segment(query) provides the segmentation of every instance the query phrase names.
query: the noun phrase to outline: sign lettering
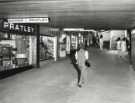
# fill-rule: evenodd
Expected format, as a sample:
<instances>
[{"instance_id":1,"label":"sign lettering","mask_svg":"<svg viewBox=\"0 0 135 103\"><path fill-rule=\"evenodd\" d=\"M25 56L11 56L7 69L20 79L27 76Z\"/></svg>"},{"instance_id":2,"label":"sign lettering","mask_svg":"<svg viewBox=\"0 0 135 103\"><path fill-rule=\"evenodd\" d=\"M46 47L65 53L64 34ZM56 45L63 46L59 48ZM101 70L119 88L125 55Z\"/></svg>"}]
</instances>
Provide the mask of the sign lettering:
<instances>
[{"instance_id":1,"label":"sign lettering","mask_svg":"<svg viewBox=\"0 0 135 103\"><path fill-rule=\"evenodd\" d=\"M16 31L19 32L33 33L34 33L34 27L21 24L17 24L9 23L4 21L3 24L3 29Z\"/></svg>"}]
</instances>

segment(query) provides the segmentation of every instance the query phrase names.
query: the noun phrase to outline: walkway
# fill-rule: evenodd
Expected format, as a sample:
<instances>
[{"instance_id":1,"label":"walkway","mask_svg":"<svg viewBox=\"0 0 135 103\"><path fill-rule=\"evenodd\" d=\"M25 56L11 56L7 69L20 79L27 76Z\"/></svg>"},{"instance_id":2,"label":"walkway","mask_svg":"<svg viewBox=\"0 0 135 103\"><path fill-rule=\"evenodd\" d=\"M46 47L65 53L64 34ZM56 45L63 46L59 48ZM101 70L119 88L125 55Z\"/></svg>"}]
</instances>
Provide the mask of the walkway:
<instances>
[{"instance_id":1,"label":"walkway","mask_svg":"<svg viewBox=\"0 0 135 103\"><path fill-rule=\"evenodd\" d=\"M130 68L129 67L128 62L121 59L115 54L113 54L107 51L101 52L100 51L95 49L91 49L90 52L90 57L95 67L94 67L88 71L88 84L81 88L78 88L76 85L77 78L77 74L74 68L69 59L65 59L60 61L55 62L51 62L44 64L42 63L41 69L33 69L13 76L2 80L0 80L0 103L135 103L135 75L134 71Z\"/></svg>"}]
</instances>

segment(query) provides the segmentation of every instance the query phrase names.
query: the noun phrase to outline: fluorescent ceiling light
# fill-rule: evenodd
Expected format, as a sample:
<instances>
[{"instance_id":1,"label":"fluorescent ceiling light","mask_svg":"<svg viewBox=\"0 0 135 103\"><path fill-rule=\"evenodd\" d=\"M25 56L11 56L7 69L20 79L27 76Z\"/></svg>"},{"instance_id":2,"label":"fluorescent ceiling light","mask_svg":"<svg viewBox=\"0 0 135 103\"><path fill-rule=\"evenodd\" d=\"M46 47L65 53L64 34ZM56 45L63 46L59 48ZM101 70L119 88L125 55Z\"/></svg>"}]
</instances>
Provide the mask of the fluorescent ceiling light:
<instances>
[{"instance_id":1,"label":"fluorescent ceiling light","mask_svg":"<svg viewBox=\"0 0 135 103\"><path fill-rule=\"evenodd\" d=\"M83 28L64 28L63 31L83 31L85 29Z\"/></svg>"},{"instance_id":2,"label":"fluorescent ceiling light","mask_svg":"<svg viewBox=\"0 0 135 103\"><path fill-rule=\"evenodd\" d=\"M84 31L91 32L89 31L93 32L97 32L93 29L87 29L87 30L83 28L64 28L63 31L79 31L86 32Z\"/></svg>"}]
</instances>

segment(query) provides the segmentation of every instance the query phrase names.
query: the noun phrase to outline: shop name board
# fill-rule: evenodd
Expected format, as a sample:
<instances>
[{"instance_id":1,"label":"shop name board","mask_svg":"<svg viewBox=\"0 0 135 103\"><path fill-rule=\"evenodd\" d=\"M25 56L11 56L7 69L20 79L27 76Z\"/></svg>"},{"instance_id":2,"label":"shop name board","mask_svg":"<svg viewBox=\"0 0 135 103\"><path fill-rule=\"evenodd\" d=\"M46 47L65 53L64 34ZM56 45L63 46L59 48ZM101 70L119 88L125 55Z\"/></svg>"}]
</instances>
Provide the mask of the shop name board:
<instances>
[{"instance_id":1,"label":"shop name board","mask_svg":"<svg viewBox=\"0 0 135 103\"><path fill-rule=\"evenodd\" d=\"M3 24L3 29L5 30L9 30L17 32L21 32L30 33L34 33L35 32L34 27L22 24L17 24L9 23L4 21Z\"/></svg>"},{"instance_id":2,"label":"shop name board","mask_svg":"<svg viewBox=\"0 0 135 103\"><path fill-rule=\"evenodd\" d=\"M38 18L32 17L34 18L15 18L11 19L13 18L7 20L9 21L7 22L12 23L49 23L49 18L47 17L41 17L43 18L37 17Z\"/></svg>"}]
</instances>

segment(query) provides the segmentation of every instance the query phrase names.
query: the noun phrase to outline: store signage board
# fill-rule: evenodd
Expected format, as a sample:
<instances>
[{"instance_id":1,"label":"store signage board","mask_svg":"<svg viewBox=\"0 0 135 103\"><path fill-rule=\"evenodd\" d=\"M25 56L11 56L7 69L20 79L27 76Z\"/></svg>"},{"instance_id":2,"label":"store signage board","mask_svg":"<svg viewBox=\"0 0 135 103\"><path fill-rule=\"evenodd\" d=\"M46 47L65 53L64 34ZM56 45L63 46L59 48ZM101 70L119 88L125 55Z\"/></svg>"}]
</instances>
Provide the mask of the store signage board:
<instances>
[{"instance_id":1,"label":"store signage board","mask_svg":"<svg viewBox=\"0 0 135 103\"><path fill-rule=\"evenodd\" d=\"M3 24L3 29L6 30L15 32L26 33L34 33L35 31L35 30L34 26L30 25L18 24L10 23L6 21L4 21Z\"/></svg>"},{"instance_id":2,"label":"store signage board","mask_svg":"<svg viewBox=\"0 0 135 103\"><path fill-rule=\"evenodd\" d=\"M41 17L43 18L37 17L36 18L34 17L32 18L9 18L8 21L10 23L49 23L49 18L47 17Z\"/></svg>"}]
</instances>

